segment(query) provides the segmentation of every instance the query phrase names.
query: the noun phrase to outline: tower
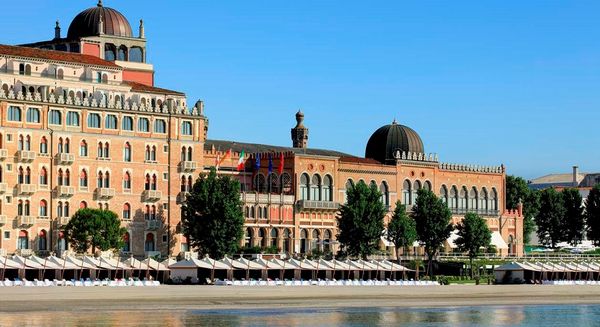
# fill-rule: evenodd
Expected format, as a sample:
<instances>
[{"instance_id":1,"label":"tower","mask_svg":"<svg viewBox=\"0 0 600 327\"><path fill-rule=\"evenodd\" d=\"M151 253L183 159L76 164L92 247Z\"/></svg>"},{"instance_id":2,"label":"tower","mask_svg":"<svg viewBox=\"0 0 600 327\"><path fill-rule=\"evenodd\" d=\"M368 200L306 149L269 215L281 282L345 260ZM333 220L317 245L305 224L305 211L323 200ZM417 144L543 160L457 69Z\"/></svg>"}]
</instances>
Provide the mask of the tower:
<instances>
[{"instance_id":1,"label":"tower","mask_svg":"<svg viewBox=\"0 0 600 327\"><path fill-rule=\"evenodd\" d=\"M303 125L304 115L300 110L296 114L296 119L297 123L295 127L291 129L291 135L294 148L308 148L308 129Z\"/></svg>"}]
</instances>

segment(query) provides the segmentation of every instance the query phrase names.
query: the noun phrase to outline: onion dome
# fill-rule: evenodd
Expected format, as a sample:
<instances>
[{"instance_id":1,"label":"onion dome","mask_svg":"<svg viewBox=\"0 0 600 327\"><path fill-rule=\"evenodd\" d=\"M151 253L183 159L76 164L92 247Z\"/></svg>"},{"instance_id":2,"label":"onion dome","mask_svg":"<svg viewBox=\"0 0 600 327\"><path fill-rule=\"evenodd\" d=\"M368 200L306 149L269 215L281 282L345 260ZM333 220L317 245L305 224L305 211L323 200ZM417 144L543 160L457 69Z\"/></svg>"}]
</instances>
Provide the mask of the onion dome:
<instances>
[{"instance_id":1,"label":"onion dome","mask_svg":"<svg viewBox=\"0 0 600 327\"><path fill-rule=\"evenodd\" d=\"M374 159L384 164L395 164L395 159L394 154L397 152L407 152L424 153L424 148L423 143L419 135L412 129L406 126L398 124L395 120L391 124L383 126L375 131L370 138L366 146L365 157L368 158Z\"/></svg>"},{"instance_id":2,"label":"onion dome","mask_svg":"<svg viewBox=\"0 0 600 327\"><path fill-rule=\"evenodd\" d=\"M76 16L71 23L68 30L67 38L72 39L77 39L82 37L99 35L99 26L102 25L102 34L125 37L133 37L132 29L128 21L123 14L113 8L104 7L101 0L100 0L96 6L83 11Z\"/></svg>"}]
</instances>

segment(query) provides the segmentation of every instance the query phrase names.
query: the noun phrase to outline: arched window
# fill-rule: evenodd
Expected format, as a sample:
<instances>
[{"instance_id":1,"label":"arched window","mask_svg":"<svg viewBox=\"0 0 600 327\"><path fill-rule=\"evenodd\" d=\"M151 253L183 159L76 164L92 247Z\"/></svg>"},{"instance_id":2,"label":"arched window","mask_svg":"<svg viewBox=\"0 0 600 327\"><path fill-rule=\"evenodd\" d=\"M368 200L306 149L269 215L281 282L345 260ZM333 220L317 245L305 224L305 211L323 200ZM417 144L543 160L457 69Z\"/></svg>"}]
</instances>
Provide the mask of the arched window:
<instances>
[{"instance_id":1,"label":"arched window","mask_svg":"<svg viewBox=\"0 0 600 327\"><path fill-rule=\"evenodd\" d=\"M80 203L80 209L84 209L88 207L87 204L87 202L83 201L82 201Z\"/></svg>"},{"instance_id":2,"label":"arched window","mask_svg":"<svg viewBox=\"0 0 600 327\"><path fill-rule=\"evenodd\" d=\"M354 187L354 183L352 179L348 179L346 182L345 186L344 203L347 203L348 199L348 193L350 189Z\"/></svg>"},{"instance_id":3,"label":"arched window","mask_svg":"<svg viewBox=\"0 0 600 327\"><path fill-rule=\"evenodd\" d=\"M270 232L270 246L274 248L277 248L278 246L278 232L276 228L272 228Z\"/></svg>"},{"instance_id":4,"label":"arched window","mask_svg":"<svg viewBox=\"0 0 600 327\"><path fill-rule=\"evenodd\" d=\"M482 210L487 211L488 209L488 193L486 187L482 188L481 193L479 199L479 209Z\"/></svg>"},{"instance_id":5,"label":"arched window","mask_svg":"<svg viewBox=\"0 0 600 327\"><path fill-rule=\"evenodd\" d=\"M43 168L40 171L40 184L43 185L47 185L48 183L48 178L47 169L45 167L41 167Z\"/></svg>"},{"instance_id":6,"label":"arched window","mask_svg":"<svg viewBox=\"0 0 600 327\"><path fill-rule=\"evenodd\" d=\"M124 159L122 159L126 162L131 162L132 158L132 151L131 146L129 142L126 142L124 146L124 156L123 154Z\"/></svg>"},{"instance_id":7,"label":"arched window","mask_svg":"<svg viewBox=\"0 0 600 327\"><path fill-rule=\"evenodd\" d=\"M133 118L129 116L124 116L122 119L122 130L127 131L133 131Z\"/></svg>"},{"instance_id":8,"label":"arched window","mask_svg":"<svg viewBox=\"0 0 600 327\"><path fill-rule=\"evenodd\" d=\"M144 215L145 220L150 220L150 205L145 205L145 217Z\"/></svg>"},{"instance_id":9,"label":"arched window","mask_svg":"<svg viewBox=\"0 0 600 327\"><path fill-rule=\"evenodd\" d=\"M151 190L156 190L157 188L157 175L155 174L153 174L152 177Z\"/></svg>"},{"instance_id":10,"label":"arched window","mask_svg":"<svg viewBox=\"0 0 600 327\"><path fill-rule=\"evenodd\" d=\"M386 182L384 181L381 182L379 189L382 194L381 197L381 201L384 205L389 207L389 188Z\"/></svg>"},{"instance_id":11,"label":"arched window","mask_svg":"<svg viewBox=\"0 0 600 327\"><path fill-rule=\"evenodd\" d=\"M188 136L192 135L192 123L188 121L183 121L181 127L181 134L184 135Z\"/></svg>"},{"instance_id":12,"label":"arched window","mask_svg":"<svg viewBox=\"0 0 600 327\"><path fill-rule=\"evenodd\" d=\"M19 107L13 106L9 106L8 109L7 113L7 117L8 121L21 122L22 118L21 117L21 110Z\"/></svg>"},{"instance_id":13,"label":"arched window","mask_svg":"<svg viewBox=\"0 0 600 327\"><path fill-rule=\"evenodd\" d=\"M440 189L440 197L443 202L447 205L448 205L449 199L448 190L446 186L444 185L442 185Z\"/></svg>"},{"instance_id":14,"label":"arched window","mask_svg":"<svg viewBox=\"0 0 600 327\"><path fill-rule=\"evenodd\" d=\"M128 50L126 46L122 45L121 45L118 50L117 56L117 60L122 61L127 61Z\"/></svg>"},{"instance_id":15,"label":"arched window","mask_svg":"<svg viewBox=\"0 0 600 327\"><path fill-rule=\"evenodd\" d=\"M423 186L424 189L430 191L432 191L432 186L430 182L428 181L426 181Z\"/></svg>"},{"instance_id":16,"label":"arched window","mask_svg":"<svg viewBox=\"0 0 600 327\"><path fill-rule=\"evenodd\" d=\"M117 129L118 124L118 120L116 116L111 114L107 114L105 118L105 129Z\"/></svg>"},{"instance_id":17,"label":"arched window","mask_svg":"<svg viewBox=\"0 0 600 327\"><path fill-rule=\"evenodd\" d=\"M156 146L153 145L151 148L150 157L151 161L156 161L156 153L157 151Z\"/></svg>"},{"instance_id":18,"label":"arched window","mask_svg":"<svg viewBox=\"0 0 600 327\"><path fill-rule=\"evenodd\" d=\"M64 217L69 217L70 214L69 209L69 204L67 201L64 205Z\"/></svg>"},{"instance_id":19,"label":"arched window","mask_svg":"<svg viewBox=\"0 0 600 327\"><path fill-rule=\"evenodd\" d=\"M73 126L78 127L80 124L80 118L79 113L71 111L70 111L68 112L67 113L67 117L66 122L68 126Z\"/></svg>"},{"instance_id":20,"label":"arched window","mask_svg":"<svg viewBox=\"0 0 600 327\"><path fill-rule=\"evenodd\" d=\"M193 149L190 145L190 147L188 147L187 152L187 161L192 161L193 155Z\"/></svg>"},{"instance_id":21,"label":"arched window","mask_svg":"<svg viewBox=\"0 0 600 327\"><path fill-rule=\"evenodd\" d=\"M311 179L310 190L310 194L309 199L315 201L321 201L321 178L318 174L314 174Z\"/></svg>"},{"instance_id":22,"label":"arched window","mask_svg":"<svg viewBox=\"0 0 600 327\"><path fill-rule=\"evenodd\" d=\"M249 209L249 218L255 218L255 207L253 206L252 205Z\"/></svg>"},{"instance_id":23,"label":"arched window","mask_svg":"<svg viewBox=\"0 0 600 327\"><path fill-rule=\"evenodd\" d=\"M87 157L88 155L88 146L86 141L84 140L83 139L80 143L80 149L79 153L81 157Z\"/></svg>"},{"instance_id":24,"label":"arched window","mask_svg":"<svg viewBox=\"0 0 600 327\"><path fill-rule=\"evenodd\" d=\"M270 193L279 193L279 189L278 187L279 183L278 182L279 178L277 174L276 173L272 173L268 175L268 180L267 185L269 194Z\"/></svg>"},{"instance_id":25,"label":"arched window","mask_svg":"<svg viewBox=\"0 0 600 327\"><path fill-rule=\"evenodd\" d=\"M41 200L40 202L39 211L39 215L42 217L46 217L48 216L47 205L47 201L45 200Z\"/></svg>"},{"instance_id":26,"label":"arched window","mask_svg":"<svg viewBox=\"0 0 600 327\"><path fill-rule=\"evenodd\" d=\"M305 228L300 231L300 253L307 253L308 251L308 241L307 236L308 234Z\"/></svg>"},{"instance_id":27,"label":"arched window","mask_svg":"<svg viewBox=\"0 0 600 327\"><path fill-rule=\"evenodd\" d=\"M166 124L165 120L161 119L156 119L154 122L154 132L156 133L165 134L166 132Z\"/></svg>"},{"instance_id":28,"label":"arched window","mask_svg":"<svg viewBox=\"0 0 600 327\"><path fill-rule=\"evenodd\" d=\"M402 191L403 197L403 204L407 206L413 205L412 204L411 198L412 192L412 186L410 181L409 180L405 180L403 183L403 187Z\"/></svg>"},{"instance_id":29,"label":"arched window","mask_svg":"<svg viewBox=\"0 0 600 327\"><path fill-rule=\"evenodd\" d=\"M143 56L143 52L142 48L138 47L131 47L129 53L129 61L132 62L136 62L140 63L144 62Z\"/></svg>"},{"instance_id":30,"label":"arched window","mask_svg":"<svg viewBox=\"0 0 600 327\"><path fill-rule=\"evenodd\" d=\"M28 166L25 171L24 182L26 184L31 184L31 170Z\"/></svg>"},{"instance_id":31,"label":"arched window","mask_svg":"<svg viewBox=\"0 0 600 327\"><path fill-rule=\"evenodd\" d=\"M320 231L316 229L315 228L312 232L312 240L311 249L320 249L321 245Z\"/></svg>"},{"instance_id":32,"label":"arched window","mask_svg":"<svg viewBox=\"0 0 600 327\"><path fill-rule=\"evenodd\" d=\"M63 80L64 78L64 70L61 68L60 67L57 71L56 78L60 80Z\"/></svg>"},{"instance_id":33,"label":"arched window","mask_svg":"<svg viewBox=\"0 0 600 327\"><path fill-rule=\"evenodd\" d=\"M145 190L150 190L151 184L150 174L146 174L145 179L145 185L144 183Z\"/></svg>"},{"instance_id":34,"label":"arched window","mask_svg":"<svg viewBox=\"0 0 600 327\"><path fill-rule=\"evenodd\" d=\"M29 200L25 200L24 205L24 215L26 216L30 216L30 202Z\"/></svg>"},{"instance_id":35,"label":"arched window","mask_svg":"<svg viewBox=\"0 0 600 327\"><path fill-rule=\"evenodd\" d=\"M323 180L322 192L322 200L325 201L333 201L333 183L332 179L330 175L326 175Z\"/></svg>"},{"instance_id":36,"label":"arched window","mask_svg":"<svg viewBox=\"0 0 600 327\"><path fill-rule=\"evenodd\" d=\"M56 110L50 110L49 117L49 124L57 125L61 125L62 123L62 114L60 111Z\"/></svg>"},{"instance_id":37,"label":"arched window","mask_svg":"<svg viewBox=\"0 0 600 327\"><path fill-rule=\"evenodd\" d=\"M127 232L123 235L123 239L124 245L122 250L124 251L122 252L131 252L131 245L130 236L129 232Z\"/></svg>"},{"instance_id":38,"label":"arched window","mask_svg":"<svg viewBox=\"0 0 600 327\"><path fill-rule=\"evenodd\" d=\"M475 187L472 187L469 193L469 201L468 205L469 209L476 210L478 209L478 193Z\"/></svg>"},{"instance_id":39,"label":"arched window","mask_svg":"<svg viewBox=\"0 0 600 327\"><path fill-rule=\"evenodd\" d=\"M466 209L467 207L467 191L466 187L463 186L460 190L459 195L459 199L458 208L461 209Z\"/></svg>"},{"instance_id":40,"label":"arched window","mask_svg":"<svg viewBox=\"0 0 600 327\"><path fill-rule=\"evenodd\" d=\"M97 187L99 188L103 188L104 174L100 171L99 173L98 171L97 183Z\"/></svg>"},{"instance_id":41,"label":"arched window","mask_svg":"<svg viewBox=\"0 0 600 327\"><path fill-rule=\"evenodd\" d=\"M34 108L28 108L26 118L28 123L40 123L40 112L38 109Z\"/></svg>"},{"instance_id":42,"label":"arched window","mask_svg":"<svg viewBox=\"0 0 600 327\"><path fill-rule=\"evenodd\" d=\"M188 191L191 192L193 184L193 181L192 176L188 176Z\"/></svg>"},{"instance_id":43,"label":"arched window","mask_svg":"<svg viewBox=\"0 0 600 327\"><path fill-rule=\"evenodd\" d=\"M59 137L58 144L58 153L64 153L64 142L62 136L60 139Z\"/></svg>"},{"instance_id":44,"label":"arched window","mask_svg":"<svg viewBox=\"0 0 600 327\"><path fill-rule=\"evenodd\" d=\"M286 253L290 253L292 249L292 247L291 245L293 240L293 236L291 230L286 228L283 233L283 252Z\"/></svg>"},{"instance_id":45,"label":"arched window","mask_svg":"<svg viewBox=\"0 0 600 327\"><path fill-rule=\"evenodd\" d=\"M43 154L47 154L48 152L48 147L47 140L45 136L42 136L40 140L40 153Z\"/></svg>"},{"instance_id":46,"label":"arched window","mask_svg":"<svg viewBox=\"0 0 600 327\"><path fill-rule=\"evenodd\" d=\"M125 172L123 179L123 188L126 190L131 190L131 176L129 172Z\"/></svg>"},{"instance_id":47,"label":"arched window","mask_svg":"<svg viewBox=\"0 0 600 327\"><path fill-rule=\"evenodd\" d=\"M24 137L23 135L19 135L18 144L18 150L20 151L24 150Z\"/></svg>"},{"instance_id":48,"label":"arched window","mask_svg":"<svg viewBox=\"0 0 600 327\"><path fill-rule=\"evenodd\" d=\"M151 208L151 212L150 219L152 220L156 220L157 214L157 209L155 205L152 205Z\"/></svg>"},{"instance_id":49,"label":"arched window","mask_svg":"<svg viewBox=\"0 0 600 327\"><path fill-rule=\"evenodd\" d=\"M18 241L17 246L18 249L27 249L29 248L29 244L28 233L26 230L21 230L19 233Z\"/></svg>"},{"instance_id":50,"label":"arched window","mask_svg":"<svg viewBox=\"0 0 600 327\"><path fill-rule=\"evenodd\" d=\"M115 61L116 57L116 49L115 45L107 43L106 45L105 43L105 52L104 59L108 61Z\"/></svg>"},{"instance_id":51,"label":"arched window","mask_svg":"<svg viewBox=\"0 0 600 327\"><path fill-rule=\"evenodd\" d=\"M91 113L89 114L88 115L88 127L93 128L100 128L100 124L101 120L100 115L95 113Z\"/></svg>"},{"instance_id":52,"label":"arched window","mask_svg":"<svg viewBox=\"0 0 600 327\"><path fill-rule=\"evenodd\" d=\"M65 172L63 179L63 185L68 186L70 186L70 170L68 169L66 169Z\"/></svg>"},{"instance_id":53,"label":"arched window","mask_svg":"<svg viewBox=\"0 0 600 327\"><path fill-rule=\"evenodd\" d=\"M110 146L108 142L107 141L104 145L103 154L104 158L110 158Z\"/></svg>"},{"instance_id":54,"label":"arched window","mask_svg":"<svg viewBox=\"0 0 600 327\"><path fill-rule=\"evenodd\" d=\"M24 184L25 179L24 176L24 171L23 167L19 167L18 172L18 184Z\"/></svg>"},{"instance_id":55,"label":"arched window","mask_svg":"<svg viewBox=\"0 0 600 327\"><path fill-rule=\"evenodd\" d=\"M458 190L456 186L452 186L451 190L450 191L450 208L458 208Z\"/></svg>"},{"instance_id":56,"label":"arched window","mask_svg":"<svg viewBox=\"0 0 600 327\"><path fill-rule=\"evenodd\" d=\"M323 237L323 251L326 252L331 252L331 232L328 230L324 230Z\"/></svg>"},{"instance_id":57,"label":"arched window","mask_svg":"<svg viewBox=\"0 0 600 327\"><path fill-rule=\"evenodd\" d=\"M155 247L154 234L150 233L149 232L146 236L145 245L145 250L146 252L155 251Z\"/></svg>"},{"instance_id":58,"label":"arched window","mask_svg":"<svg viewBox=\"0 0 600 327\"><path fill-rule=\"evenodd\" d=\"M489 203L488 210L497 211L498 209L498 203L497 192L495 188L492 188L492 189L489 196Z\"/></svg>"},{"instance_id":59,"label":"arched window","mask_svg":"<svg viewBox=\"0 0 600 327\"><path fill-rule=\"evenodd\" d=\"M80 187L87 187L88 185L88 178L87 171L84 169L82 169L80 175Z\"/></svg>"},{"instance_id":60,"label":"arched window","mask_svg":"<svg viewBox=\"0 0 600 327\"><path fill-rule=\"evenodd\" d=\"M38 250L41 251L46 251L47 249L47 239L46 232L45 230L41 230L38 235Z\"/></svg>"},{"instance_id":61,"label":"arched window","mask_svg":"<svg viewBox=\"0 0 600 327\"><path fill-rule=\"evenodd\" d=\"M259 174L256 175L254 179L254 184L255 190L259 193L264 193L265 191L265 185L266 183L264 175L259 173Z\"/></svg>"},{"instance_id":62,"label":"arched window","mask_svg":"<svg viewBox=\"0 0 600 327\"><path fill-rule=\"evenodd\" d=\"M183 192L187 192L187 180L185 176L181 176L180 191Z\"/></svg>"},{"instance_id":63,"label":"arched window","mask_svg":"<svg viewBox=\"0 0 600 327\"><path fill-rule=\"evenodd\" d=\"M149 132L149 126L150 124L149 119L141 117L141 118L138 119L138 131L143 132Z\"/></svg>"},{"instance_id":64,"label":"arched window","mask_svg":"<svg viewBox=\"0 0 600 327\"><path fill-rule=\"evenodd\" d=\"M110 173L108 172L106 172L104 178L104 186L105 188L109 188L110 186Z\"/></svg>"},{"instance_id":65,"label":"arched window","mask_svg":"<svg viewBox=\"0 0 600 327\"><path fill-rule=\"evenodd\" d=\"M309 178L308 174L305 173L301 175L300 182L300 199L303 200L307 200L309 199L309 195L308 191L309 187Z\"/></svg>"},{"instance_id":66,"label":"arched window","mask_svg":"<svg viewBox=\"0 0 600 327\"><path fill-rule=\"evenodd\" d=\"M28 134L25 138L24 150L29 151L31 150L31 138Z\"/></svg>"},{"instance_id":67,"label":"arched window","mask_svg":"<svg viewBox=\"0 0 600 327\"><path fill-rule=\"evenodd\" d=\"M245 239L245 247L248 248L254 245L253 231L252 228L246 228L244 237Z\"/></svg>"}]
</instances>

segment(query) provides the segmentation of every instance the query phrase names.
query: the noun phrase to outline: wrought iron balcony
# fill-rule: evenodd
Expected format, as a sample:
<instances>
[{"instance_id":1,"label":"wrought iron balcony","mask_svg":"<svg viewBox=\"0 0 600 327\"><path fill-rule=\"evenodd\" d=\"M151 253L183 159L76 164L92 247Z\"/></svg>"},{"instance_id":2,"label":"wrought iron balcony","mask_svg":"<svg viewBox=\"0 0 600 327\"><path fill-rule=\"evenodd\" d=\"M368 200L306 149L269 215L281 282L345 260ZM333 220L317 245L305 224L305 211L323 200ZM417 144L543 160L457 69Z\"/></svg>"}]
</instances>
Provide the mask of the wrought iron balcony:
<instances>
[{"instance_id":1,"label":"wrought iron balcony","mask_svg":"<svg viewBox=\"0 0 600 327\"><path fill-rule=\"evenodd\" d=\"M20 195L30 195L35 193L37 189L36 185L32 184L18 184L17 187L17 193Z\"/></svg>"},{"instance_id":2,"label":"wrought iron balcony","mask_svg":"<svg viewBox=\"0 0 600 327\"><path fill-rule=\"evenodd\" d=\"M160 200L162 197L162 193L161 191L153 190L145 190L142 194L142 198L143 202L154 202Z\"/></svg>"},{"instance_id":3,"label":"wrought iron balcony","mask_svg":"<svg viewBox=\"0 0 600 327\"><path fill-rule=\"evenodd\" d=\"M32 151L29 151L21 150L17 152L17 160L20 162L30 162L34 161L36 157L36 153Z\"/></svg>"},{"instance_id":4,"label":"wrought iron balcony","mask_svg":"<svg viewBox=\"0 0 600 327\"><path fill-rule=\"evenodd\" d=\"M330 201L322 201L302 200L298 200L297 205L300 210L308 209L323 210L338 210L340 206L340 204L336 202Z\"/></svg>"}]
</instances>

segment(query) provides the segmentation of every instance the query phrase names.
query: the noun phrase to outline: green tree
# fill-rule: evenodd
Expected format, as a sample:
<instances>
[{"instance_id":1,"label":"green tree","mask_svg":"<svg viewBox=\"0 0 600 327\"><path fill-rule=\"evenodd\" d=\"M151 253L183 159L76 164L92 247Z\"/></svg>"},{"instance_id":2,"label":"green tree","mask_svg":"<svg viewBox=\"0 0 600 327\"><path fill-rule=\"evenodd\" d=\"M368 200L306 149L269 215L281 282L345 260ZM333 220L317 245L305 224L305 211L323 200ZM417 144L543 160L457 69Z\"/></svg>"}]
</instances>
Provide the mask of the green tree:
<instances>
[{"instance_id":1,"label":"green tree","mask_svg":"<svg viewBox=\"0 0 600 327\"><path fill-rule=\"evenodd\" d=\"M586 202L586 209L585 213L586 221L588 229L587 235L589 239L593 241L595 245L600 244L600 183L591 190L587 197Z\"/></svg>"},{"instance_id":2,"label":"green tree","mask_svg":"<svg viewBox=\"0 0 600 327\"><path fill-rule=\"evenodd\" d=\"M543 244L550 245L554 248L558 243L564 240L564 234L562 221L565 215L565 208L562 194L551 188L541 190L540 197L540 210L536 218L537 231L538 237Z\"/></svg>"},{"instance_id":3,"label":"green tree","mask_svg":"<svg viewBox=\"0 0 600 327\"><path fill-rule=\"evenodd\" d=\"M562 194L565 211L565 215L562 221L564 240L573 245L580 243L583 239L585 227L585 220L583 202L582 197L577 189L571 188L562 190Z\"/></svg>"},{"instance_id":4,"label":"green tree","mask_svg":"<svg viewBox=\"0 0 600 327\"><path fill-rule=\"evenodd\" d=\"M124 246L123 236L126 232L126 229L122 227L119 219L116 213L106 210L85 208L77 211L73 216L65 228L67 239L73 248L79 253L84 253L91 249L94 251L98 249L102 251L107 251L113 249L118 249Z\"/></svg>"},{"instance_id":5,"label":"green tree","mask_svg":"<svg viewBox=\"0 0 600 327\"><path fill-rule=\"evenodd\" d=\"M527 184L527 183L523 178L510 175L506 177L506 203L507 209L516 209L520 201L523 205L524 224L523 231L523 236L525 244L530 243L530 234L534 231L535 227L534 217L536 216L539 210L539 191L530 189Z\"/></svg>"},{"instance_id":6,"label":"green tree","mask_svg":"<svg viewBox=\"0 0 600 327\"><path fill-rule=\"evenodd\" d=\"M412 217L416 223L416 228L419 240L424 245L428 260L428 272L432 277L432 261L442 244L449 237L453 227L450 222L452 217L451 212L445 203L432 192L421 188L417 193L416 203L413 209Z\"/></svg>"},{"instance_id":7,"label":"green tree","mask_svg":"<svg viewBox=\"0 0 600 327\"><path fill-rule=\"evenodd\" d=\"M366 258L369 255L373 253L378 249L378 245L384 229L384 218L386 210L381 200L381 194L375 185L368 186L361 181L347 190L347 202L340 207L338 218L339 233L337 236L342 248L346 251L349 256Z\"/></svg>"},{"instance_id":8,"label":"green tree","mask_svg":"<svg viewBox=\"0 0 600 327\"><path fill-rule=\"evenodd\" d=\"M412 245L417 239L416 225L414 220L407 214L405 205L401 204L401 202L397 201L394 213L387 227L387 239L395 245L396 250L397 260L400 261L399 248L405 248Z\"/></svg>"},{"instance_id":9,"label":"green tree","mask_svg":"<svg viewBox=\"0 0 600 327\"><path fill-rule=\"evenodd\" d=\"M204 255L208 254L211 258L220 259L229 254L233 254L238 251L243 234L244 219L240 197L240 185L238 181L231 178L227 175L218 175L213 167L208 174L203 174L197 179L182 206L182 219L181 224L183 232L186 236L190 245Z\"/></svg>"},{"instance_id":10,"label":"green tree","mask_svg":"<svg viewBox=\"0 0 600 327\"><path fill-rule=\"evenodd\" d=\"M461 222L454 227L458 230L458 238L454 241L460 251L467 252L469 257L471 270L471 276L473 279L473 261L479 254L482 248L487 248L490 246L491 238L491 232L488 227L485 220L475 213L467 213Z\"/></svg>"}]
</instances>

